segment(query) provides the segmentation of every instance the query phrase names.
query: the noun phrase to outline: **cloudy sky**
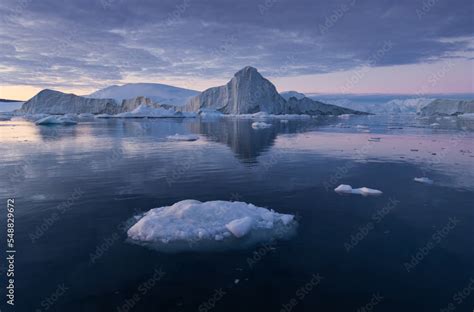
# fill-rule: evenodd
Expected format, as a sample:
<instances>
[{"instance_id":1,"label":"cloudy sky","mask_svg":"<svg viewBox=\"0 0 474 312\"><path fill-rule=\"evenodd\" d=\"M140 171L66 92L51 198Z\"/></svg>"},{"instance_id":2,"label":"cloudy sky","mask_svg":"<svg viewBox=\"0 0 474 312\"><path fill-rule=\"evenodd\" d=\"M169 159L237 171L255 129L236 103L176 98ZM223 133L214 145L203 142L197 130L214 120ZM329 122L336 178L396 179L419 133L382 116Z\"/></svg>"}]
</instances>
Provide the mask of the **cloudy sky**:
<instances>
[{"instance_id":1,"label":"cloudy sky","mask_svg":"<svg viewBox=\"0 0 474 312\"><path fill-rule=\"evenodd\" d=\"M193 0L133 0L1 0L0 5L0 98L27 99L43 87L85 95L107 85L131 82L158 82L199 90L225 83L238 69L251 64L275 83L279 91L292 90L322 93L412 93L417 94L474 92L473 78L474 64L474 2L470 0L329 0L324 1L270 0L211 1Z\"/></svg>"}]
</instances>

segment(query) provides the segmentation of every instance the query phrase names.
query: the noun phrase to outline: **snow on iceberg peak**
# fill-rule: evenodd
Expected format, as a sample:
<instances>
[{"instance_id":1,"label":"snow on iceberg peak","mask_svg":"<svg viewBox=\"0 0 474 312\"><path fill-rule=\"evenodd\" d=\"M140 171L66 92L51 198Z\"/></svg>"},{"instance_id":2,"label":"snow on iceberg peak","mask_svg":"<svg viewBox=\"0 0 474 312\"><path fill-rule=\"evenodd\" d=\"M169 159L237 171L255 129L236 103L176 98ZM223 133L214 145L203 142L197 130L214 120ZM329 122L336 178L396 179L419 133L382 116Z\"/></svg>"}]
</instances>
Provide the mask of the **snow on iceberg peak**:
<instances>
[{"instance_id":1,"label":"snow on iceberg peak","mask_svg":"<svg viewBox=\"0 0 474 312\"><path fill-rule=\"evenodd\" d=\"M236 248L244 248L262 242L278 239L287 238L293 234L297 224L293 215L277 213L271 210L242 202L216 201L201 202L196 200L184 200L171 205L152 209L141 216L135 224L128 229L127 234L131 242L163 251L210 250Z\"/></svg>"},{"instance_id":2,"label":"snow on iceberg peak","mask_svg":"<svg viewBox=\"0 0 474 312\"><path fill-rule=\"evenodd\" d=\"M338 193L347 194L357 194L365 196L377 196L382 194L382 191L365 187L354 189L349 185L341 184L334 191Z\"/></svg>"}]
</instances>

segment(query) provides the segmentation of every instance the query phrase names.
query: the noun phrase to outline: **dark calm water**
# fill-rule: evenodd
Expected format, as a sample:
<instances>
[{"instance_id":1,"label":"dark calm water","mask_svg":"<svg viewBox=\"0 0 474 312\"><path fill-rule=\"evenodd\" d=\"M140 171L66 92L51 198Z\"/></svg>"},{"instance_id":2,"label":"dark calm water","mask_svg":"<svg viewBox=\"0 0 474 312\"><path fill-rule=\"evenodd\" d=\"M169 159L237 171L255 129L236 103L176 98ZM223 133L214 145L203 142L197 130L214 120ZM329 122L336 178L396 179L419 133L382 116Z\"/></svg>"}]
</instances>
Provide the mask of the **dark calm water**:
<instances>
[{"instance_id":1,"label":"dark calm water","mask_svg":"<svg viewBox=\"0 0 474 312\"><path fill-rule=\"evenodd\" d=\"M322 118L310 120L291 120L286 125L274 119L272 129L252 130L250 120L101 120L70 127L39 127L27 121L0 122L0 193L3 201L10 197L16 198L16 218L15 309L8 308L4 299L6 279L2 272L2 311L350 311L365 308L374 311L442 311L452 306L458 311L473 311L474 305L474 254L474 125L458 119L416 120L411 116L383 117ZM242 250L215 252L162 253L126 242L124 223L137 213L183 200L238 200L296 215L299 223L296 235L289 240ZM340 196L332 190L341 183L380 189L385 193L381 197ZM165 137L176 133L201 135L197 142L168 142ZM433 185L417 184L412 178L426 176L436 181ZM3 209L0 228L5 229L5 213ZM379 137L381 142L369 142L370 137ZM2 229L2 251L5 241Z\"/></svg>"}]
</instances>

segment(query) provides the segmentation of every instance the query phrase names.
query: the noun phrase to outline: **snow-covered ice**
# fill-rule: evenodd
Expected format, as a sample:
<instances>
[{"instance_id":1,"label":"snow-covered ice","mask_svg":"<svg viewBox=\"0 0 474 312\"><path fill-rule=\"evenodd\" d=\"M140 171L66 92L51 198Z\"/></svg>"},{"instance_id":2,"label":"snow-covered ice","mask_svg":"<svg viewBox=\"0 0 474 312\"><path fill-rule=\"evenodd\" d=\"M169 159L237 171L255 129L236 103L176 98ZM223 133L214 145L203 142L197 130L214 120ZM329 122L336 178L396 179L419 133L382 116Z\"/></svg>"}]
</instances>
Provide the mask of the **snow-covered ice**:
<instances>
[{"instance_id":1,"label":"snow-covered ice","mask_svg":"<svg viewBox=\"0 0 474 312\"><path fill-rule=\"evenodd\" d=\"M177 250L186 250L194 246L198 249L229 247L245 246L263 241L287 237L293 232L296 225L293 215L282 214L246 203L242 202L216 201L201 202L196 200L183 200L172 205L153 209L143 214L127 233L132 242L156 248L160 250L172 249Z\"/></svg>"},{"instance_id":2,"label":"snow-covered ice","mask_svg":"<svg viewBox=\"0 0 474 312\"><path fill-rule=\"evenodd\" d=\"M174 134L176 135L168 136L167 135L167 139L170 141L195 141L199 139L199 136L197 135L192 134L186 135Z\"/></svg>"},{"instance_id":3,"label":"snow-covered ice","mask_svg":"<svg viewBox=\"0 0 474 312\"><path fill-rule=\"evenodd\" d=\"M334 191L338 193L349 194L357 194L365 196L372 196L381 195L382 191L365 187L354 189L349 185L341 184Z\"/></svg>"},{"instance_id":4,"label":"snow-covered ice","mask_svg":"<svg viewBox=\"0 0 474 312\"><path fill-rule=\"evenodd\" d=\"M423 177L419 178L415 177L414 180L414 181L427 184L433 184L434 182L434 181L426 177Z\"/></svg>"},{"instance_id":5,"label":"snow-covered ice","mask_svg":"<svg viewBox=\"0 0 474 312\"><path fill-rule=\"evenodd\" d=\"M271 124L270 124L263 122L253 122L252 125L251 125L253 129L262 129L271 127Z\"/></svg>"},{"instance_id":6,"label":"snow-covered ice","mask_svg":"<svg viewBox=\"0 0 474 312\"><path fill-rule=\"evenodd\" d=\"M226 224L226 228L236 237L239 238L244 236L249 233L251 229L253 224L253 220L252 218L247 216L247 217L242 218L240 219L236 219Z\"/></svg>"},{"instance_id":7,"label":"snow-covered ice","mask_svg":"<svg viewBox=\"0 0 474 312\"><path fill-rule=\"evenodd\" d=\"M43 118L36 121L35 124L38 125L74 125L78 123L74 120L70 118L62 116L48 116Z\"/></svg>"}]
</instances>

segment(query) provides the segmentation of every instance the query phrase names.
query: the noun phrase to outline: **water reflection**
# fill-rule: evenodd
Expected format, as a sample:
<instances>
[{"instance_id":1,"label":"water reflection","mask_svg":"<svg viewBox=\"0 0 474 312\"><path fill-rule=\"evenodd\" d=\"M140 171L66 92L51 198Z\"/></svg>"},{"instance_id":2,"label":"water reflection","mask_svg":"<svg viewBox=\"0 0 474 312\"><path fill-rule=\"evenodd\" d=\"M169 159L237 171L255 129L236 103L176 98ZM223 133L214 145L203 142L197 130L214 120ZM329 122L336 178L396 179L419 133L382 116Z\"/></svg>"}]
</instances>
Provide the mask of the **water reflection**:
<instances>
[{"instance_id":1,"label":"water reflection","mask_svg":"<svg viewBox=\"0 0 474 312\"><path fill-rule=\"evenodd\" d=\"M282 122L278 119L265 120L265 122L271 124L271 127L263 129L253 129L251 125L256 120L250 119L224 118L213 120L203 120L200 122L189 123L186 127L193 133L205 135L210 140L227 145L241 162L255 163L260 155L274 145L277 136L281 134L290 134L303 132L318 128L318 127L336 123L338 119L325 119L321 120L315 119L307 119L290 120Z\"/></svg>"}]
</instances>

